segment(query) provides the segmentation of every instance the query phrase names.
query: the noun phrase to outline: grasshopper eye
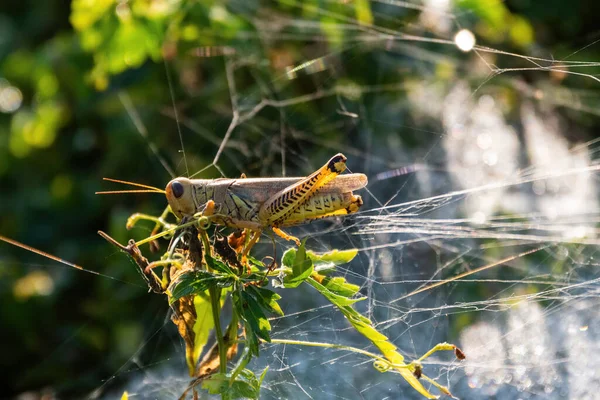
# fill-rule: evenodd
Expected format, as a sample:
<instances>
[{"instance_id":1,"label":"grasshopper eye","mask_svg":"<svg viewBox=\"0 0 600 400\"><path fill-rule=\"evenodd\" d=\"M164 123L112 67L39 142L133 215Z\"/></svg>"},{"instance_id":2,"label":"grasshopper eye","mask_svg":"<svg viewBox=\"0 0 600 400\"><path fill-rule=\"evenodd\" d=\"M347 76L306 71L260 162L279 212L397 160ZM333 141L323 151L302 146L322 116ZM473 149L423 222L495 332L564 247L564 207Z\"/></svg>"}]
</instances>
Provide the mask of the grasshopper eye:
<instances>
[{"instance_id":1,"label":"grasshopper eye","mask_svg":"<svg viewBox=\"0 0 600 400\"><path fill-rule=\"evenodd\" d=\"M173 194L175 198L179 198L183 195L184 191L184 187L183 186L180 182L174 181L171 184L171 189Z\"/></svg>"}]
</instances>

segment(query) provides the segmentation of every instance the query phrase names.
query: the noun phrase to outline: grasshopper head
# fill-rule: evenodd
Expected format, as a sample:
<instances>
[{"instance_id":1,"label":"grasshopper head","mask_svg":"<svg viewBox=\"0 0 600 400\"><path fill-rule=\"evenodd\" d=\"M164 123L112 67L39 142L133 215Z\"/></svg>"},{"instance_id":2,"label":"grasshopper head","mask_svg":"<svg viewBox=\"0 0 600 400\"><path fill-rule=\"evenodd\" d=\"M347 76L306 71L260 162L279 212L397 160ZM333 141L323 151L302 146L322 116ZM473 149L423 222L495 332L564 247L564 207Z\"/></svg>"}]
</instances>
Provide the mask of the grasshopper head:
<instances>
[{"instance_id":1,"label":"grasshopper head","mask_svg":"<svg viewBox=\"0 0 600 400\"><path fill-rule=\"evenodd\" d=\"M166 194L167 200L174 214L179 218L186 216L190 216L194 214L196 209L193 197L193 186L190 180L186 178L179 177L170 181L166 187Z\"/></svg>"}]
</instances>

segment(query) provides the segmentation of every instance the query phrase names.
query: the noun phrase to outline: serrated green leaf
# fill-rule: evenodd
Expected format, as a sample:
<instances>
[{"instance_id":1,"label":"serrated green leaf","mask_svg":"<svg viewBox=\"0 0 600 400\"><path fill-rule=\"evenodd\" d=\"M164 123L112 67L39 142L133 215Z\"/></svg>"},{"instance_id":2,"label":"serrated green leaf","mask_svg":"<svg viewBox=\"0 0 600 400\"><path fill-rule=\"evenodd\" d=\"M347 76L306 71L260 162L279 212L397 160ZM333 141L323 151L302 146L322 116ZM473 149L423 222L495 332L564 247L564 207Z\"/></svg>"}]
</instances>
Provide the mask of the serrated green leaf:
<instances>
[{"instance_id":1,"label":"serrated green leaf","mask_svg":"<svg viewBox=\"0 0 600 400\"><path fill-rule=\"evenodd\" d=\"M234 399L258 399L259 392L251 383L247 382L239 381L235 381L229 391L229 395Z\"/></svg>"},{"instance_id":2,"label":"serrated green leaf","mask_svg":"<svg viewBox=\"0 0 600 400\"><path fill-rule=\"evenodd\" d=\"M243 291L241 295L242 299L242 306L245 311L245 315L248 322L252 327L257 336L270 343L270 337L269 333L271 329L271 326L269 322L256 299L255 299L247 293Z\"/></svg>"},{"instance_id":3,"label":"serrated green leaf","mask_svg":"<svg viewBox=\"0 0 600 400\"><path fill-rule=\"evenodd\" d=\"M260 385L261 381L257 378L253 372L247 369L243 369L234 381L230 383L231 378L229 375L218 373L204 379L202 383L202 388L206 390L211 394L225 394L227 398L234 399L259 399Z\"/></svg>"},{"instance_id":4,"label":"serrated green leaf","mask_svg":"<svg viewBox=\"0 0 600 400\"><path fill-rule=\"evenodd\" d=\"M276 300L282 299L280 295L270 290L253 286L248 286L246 290L256 299L262 308L270 312L278 315L283 316L284 314L282 310Z\"/></svg>"},{"instance_id":5,"label":"serrated green leaf","mask_svg":"<svg viewBox=\"0 0 600 400\"><path fill-rule=\"evenodd\" d=\"M260 344L257 336L255 332L249 324L245 324L246 332L246 344L254 356L258 356L259 354L259 344Z\"/></svg>"},{"instance_id":6,"label":"serrated green leaf","mask_svg":"<svg viewBox=\"0 0 600 400\"><path fill-rule=\"evenodd\" d=\"M246 339L246 345L252 354L258 356L259 352L259 343L258 338L260 335L260 323L254 315L246 299L247 296L243 290L237 290L232 293L232 300L234 308L239 317L243 322ZM267 324L269 331L270 329L270 325L262 313L262 317ZM270 338L267 331L266 336L270 342ZM261 308L257 306L259 312Z\"/></svg>"},{"instance_id":7,"label":"serrated green leaf","mask_svg":"<svg viewBox=\"0 0 600 400\"><path fill-rule=\"evenodd\" d=\"M358 251L357 249L351 249L342 251L336 250L324 253L315 253L311 251L306 252L308 256L312 261L316 271L323 274L327 274L334 271L337 266L348 263L357 255Z\"/></svg>"},{"instance_id":8,"label":"serrated green leaf","mask_svg":"<svg viewBox=\"0 0 600 400\"><path fill-rule=\"evenodd\" d=\"M207 258L210 257L212 260L211 267L216 271L229 275L234 275L234 274L230 267L226 264L220 261L209 256L206 256Z\"/></svg>"},{"instance_id":9,"label":"serrated green leaf","mask_svg":"<svg viewBox=\"0 0 600 400\"><path fill-rule=\"evenodd\" d=\"M169 300L171 304L183 296L202 293L210 287L217 287L221 288L231 286L235 278L224 275L216 274L206 271L189 271L178 276L175 281L172 282L169 288L171 292L171 296Z\"/></svg>"},{"instance_id":10,"label":"serrated green leaf","mask_svg":"<svg viewBox=\"0 0 600 400\"><path fill-rule=\"evenodd\" d=\"M247 369L243 369L235 380L232 386L231 394L236 398L242 398L259 399L261 381L257 378L253 371Z\"/></svg>"},{"instance_id":11,"label":"serrated green leaf","mask_svg":"<svg viewBox=\"0 0 600 400\"><path fill-rule=\"evenodd\" d=\"M226 390L228 385L228 379L226 375L221 373L215 373L202 381L201 387L209 392L209 394L215 394L213 395L219 394Z\"/></svg>"},{"instance_id":12,"label":"serrated green leaf","mask_svg":"<svg viewBox=\"0 0 600 400\"><path fill-rule=\"evenodd\" d=\"M338 307L348 306L362 300L366 299L366 297L352 298L345 296L337 294L327 288L318 282L314 278L310 278L305 281L316 289L332 303Z\"/></svg>"},{"instance_id":13,"label":"serrated green leaf","mask_svg":"<svg viewBox=\"0 0 600 400\"><path fill-rule=\"evenodd\" d=\"M326 263L320 262L322 263L315 264L314 267L314 271L321 274L326 275L330 274L336 270L336 265L332 263Z\"/></svg>"}]
</instances>

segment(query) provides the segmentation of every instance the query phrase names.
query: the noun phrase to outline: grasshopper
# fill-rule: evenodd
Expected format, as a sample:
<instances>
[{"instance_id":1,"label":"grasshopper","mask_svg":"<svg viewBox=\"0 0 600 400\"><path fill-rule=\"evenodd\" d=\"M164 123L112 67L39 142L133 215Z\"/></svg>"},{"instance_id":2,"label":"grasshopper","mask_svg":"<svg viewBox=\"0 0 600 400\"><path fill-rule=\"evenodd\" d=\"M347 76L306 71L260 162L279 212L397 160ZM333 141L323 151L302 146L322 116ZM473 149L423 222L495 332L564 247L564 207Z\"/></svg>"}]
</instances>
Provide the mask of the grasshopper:
<instances>
[{"instance_id":1,"label":"grasshopper","mask_svg":"<svg viewBox=\"0 0 600 400\"><path fill-rule=\"evenodd\" d=\"M265 229L270 228L282 238L300 243L299 239L283 232L280 228L303 224L317 219L349 214L356 212L363 204L361 197L351 192L367 185L367 176L359 173L340 175L346 168L346 157L342 154L336 154L325 165L307 177L283 178L249 178L231 179L223 178L214 180L177 178L170 181L165 190L170 209L179 219L188 219L200 213L208 217L217 224L239 229L246 229L255 232L254 243Z\"/></svg>"}]
</instances>

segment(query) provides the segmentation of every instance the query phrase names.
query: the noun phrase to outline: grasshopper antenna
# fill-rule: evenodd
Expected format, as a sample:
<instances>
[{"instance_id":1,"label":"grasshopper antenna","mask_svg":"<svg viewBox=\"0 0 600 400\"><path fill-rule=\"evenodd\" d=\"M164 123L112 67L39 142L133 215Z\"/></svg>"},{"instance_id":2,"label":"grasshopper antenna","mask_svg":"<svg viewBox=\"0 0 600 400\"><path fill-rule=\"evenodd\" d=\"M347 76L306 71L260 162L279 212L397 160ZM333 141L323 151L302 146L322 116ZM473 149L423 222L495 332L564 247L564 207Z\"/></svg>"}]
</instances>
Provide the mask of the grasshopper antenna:
<instances>
[{"instance_id":1,"label":"grasshopper antenna","mask_svg":"<svg viewBox=\"0 0 600 400\"><path fill-rule=\"evenodd\" d=\"M110 178L105 177L103 180L132 186L137 187L144 188L142 189L123 190L111 191L103 191L95 192L95 194L114 194L137 193L155 193L166 194L165 190L160 189L155 187L138 183L121 180Z\"/></svg>"},{"instance_id":2,"label":"grasshopper antenna","mask_svg":"<svg viewBox=\"0 0 600 400\"><path fill-rule=\"evenodd\" d=\"M82 267L76 264L72 263L53 255L37 249L27 245L6 237L0 235L0 240L15 246L29 251L45 257L74 268L87 271ZM88 271L93 272L94 271Z\"/></svg>"},{"instance_id":3,"label":"grasshopper antenna","mask_svg":"<svg viewBox=\"0 0 600 400\"><path fill-rule=\"evenodd\" d=\"M126 282L108 275L103 274L92 270L86 269L79 265L72 263L61 258L48 253L4 236L0 235L0 241L2 241L12 245L34 253L68 266L88 273L121 282L126 283Z\"/></svg>"}]
</instances>

